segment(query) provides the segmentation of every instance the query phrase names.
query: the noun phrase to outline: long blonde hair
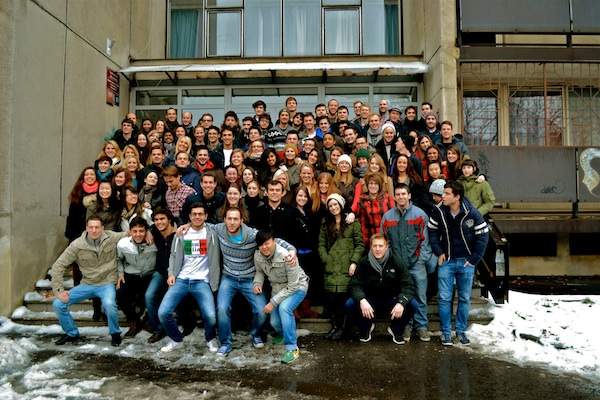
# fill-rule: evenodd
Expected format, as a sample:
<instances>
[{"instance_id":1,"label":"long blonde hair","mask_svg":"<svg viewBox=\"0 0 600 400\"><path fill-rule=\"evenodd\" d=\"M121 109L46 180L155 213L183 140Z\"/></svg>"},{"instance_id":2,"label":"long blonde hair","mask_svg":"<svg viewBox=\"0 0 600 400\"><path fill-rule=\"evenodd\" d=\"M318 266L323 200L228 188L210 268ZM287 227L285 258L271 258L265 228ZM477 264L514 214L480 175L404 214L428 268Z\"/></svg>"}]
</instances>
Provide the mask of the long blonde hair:
<instances>
[{"instance_id":1,"label":"long blonde hair","mask_svg":"<svg viewBox=\"0 0 600 400\"><path fill-rule=\"evenodd\" d=\"M316 213L319 209L321 204L320 199L318 185L315 168L309 162L304 160L300 163L298 168L300 175L300 185L305 186L310 196L312 203L312 211ZM307 168L311 170L313 174L313 181L309 184L304 183L301 178L302 174L302 169Z\"/></svg>"},{"instance_id":2,"label":"long blonde hair","mask_svg":"<svg viewBox=\"0 0 600 400\"><path fill-rule=\"evenodd\" d=\"M98 159L103 156L107 156L105 152L105 150L106 146L110 144L114 147L115 151L115 157L120 160L122 156L122 155L121 151L117 142L113 140L107 140L103 145L101 150L98 154L96 158L97 159Z\"/></svg>"}]
</instances>

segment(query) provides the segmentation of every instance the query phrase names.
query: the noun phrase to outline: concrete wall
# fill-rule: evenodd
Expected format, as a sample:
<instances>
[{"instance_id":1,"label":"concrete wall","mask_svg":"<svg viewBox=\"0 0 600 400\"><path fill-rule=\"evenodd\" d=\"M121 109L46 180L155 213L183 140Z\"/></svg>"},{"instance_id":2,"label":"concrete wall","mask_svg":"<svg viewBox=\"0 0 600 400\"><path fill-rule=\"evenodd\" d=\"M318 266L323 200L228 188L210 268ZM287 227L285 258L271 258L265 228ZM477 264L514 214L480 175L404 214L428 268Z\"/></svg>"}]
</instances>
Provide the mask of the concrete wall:
<instances>
[{"instance_id":1,"label":"concrete wall","mask_svg":"<svg viewBox=\"0 0 600 400\"><path fill-rule=\"evenodd\" d=\"M570 255L568 234L561 232L558 236L556 257L510 257L510 275L521 275L544 276L551 275L560 276L564 275L587 276L594 276L600 275L600 257L595 255L583 256L576 256Z\"/></svg>"},{"instance_id":2,"label":"concrete wall","mask_svg":"<svg viewBox=\"0 0 600 400\"><path fill-rule=\"evenodd\" d=\"M119 0L0 0L0 90L0 111L4 117L0 138L5 145L0 148L0 314L6 314L19 305L25 292L33 289L34 282L46 274L47 269L66 245L63 233L68 202L67 196L82 167L92 163L100 148L103 136L117 128L129 105L129 83L121 76L121 107L111 107L105 103L106 68L118 69L129 63L130 54L163 56L164 50L164 20L160 29L155 30L150 26L159 26L164 17L165 1ZM106 55L106 38L114 40L112 55Z\"/></svg>"}]
</instances>

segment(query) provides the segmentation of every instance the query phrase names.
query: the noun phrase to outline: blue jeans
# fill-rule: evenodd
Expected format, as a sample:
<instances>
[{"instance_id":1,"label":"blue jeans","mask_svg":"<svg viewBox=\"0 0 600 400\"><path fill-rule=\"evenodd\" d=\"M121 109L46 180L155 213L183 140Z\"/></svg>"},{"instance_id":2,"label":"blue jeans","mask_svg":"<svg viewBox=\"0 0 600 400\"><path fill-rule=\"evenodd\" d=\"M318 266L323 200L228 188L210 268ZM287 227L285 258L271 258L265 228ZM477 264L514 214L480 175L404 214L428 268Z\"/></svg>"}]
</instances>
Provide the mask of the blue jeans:
<instances>
[{"instance_id":1,"label":"blue jeans","mask_svg":"<svg viewBox=\"0 0 600 400\"><path fill-rule=\"evenodd\" d=\"M427 273L426 266L422 263L417 263L410 268L410 272L415 288L416 293L413 299L414 312L414 327L417 329L423 328L427 329L428 325L427 294Z\"/></svg>"},{"instance_id":2,"label":"blue jeans","mask_svg":"<svg viewBox=\"0 0 600 400\"><path fill-rule=\"evenodd\" d=\"M301 290L297 290L283 300L278 306L274 307L270 317L270 321L271 325L277 333L281 335L283 333L285 349L289 351L297 349L296 323L294 314L294 310L296 309L306 296L306 292Z\"/></svg>"},{"instance_id":3,"label":"blue jeans","mask_svg":"<svg viewBox=\"0 0 600 400\"><path fill-rule=\"evenodd\" d=\"M181 301L189 294L193 296L199 306L204 324L205 338L207 342L216 337L216 314L213 294L208 282L201 280L197 280L181 279L177 278L175 284L169 288L162 301L158 310L158 317L167 335L175 342L181 342L183 338L182 334L179 330L174 315L174 311Z\"/></svg>"},{"instance_id":4,"label":"blue jeans","mask_svg":"<svg viewBox=\"0 0 600 400\"><path fill-rule=\"evenodd\" d=\"M108 321L109 333L112 334L120 333L118 308L116 302L116 293L115 284L95 285L90 285L81 283L69 290L69 301L65 304L57 298L53 302L53 306L63 330L69 336L74 337L79 335L78 329L69 311L69 306L94 297L99 297Z\"/></svg>"},{"instance_id":5,"label":"blue jeans","mask_svg":"<svg viewBox=\"0 0 600 400\"><path fill-rule=\"evenodd\" d=\"M250 334L254 337L258 337L261 335L263 326L266 321L266 316L263 310L266 304L265 298L263 294L255 294L253 291L253 278L239 278L223 275L220 284L217 297L218 330L220 342L222 346L231 346L232 341L231 326L231 303L234 296L238 292L242 294L251 305L253 314L253 319Z\"/></svg>"},{"instance_id":6,"label":"blue jeans","mask_svg":"<svg viewBox=\"0 0 600 400\"><path fill-rule=\"evenodd\" d=\"M158 272L154 272L151 280L145 293L145 304L148 317L148 321L154 333L159 333L163 330L158 316L158 310L161 303L161 300L167 290L166 278Z\"/></svg>"},{"instance_id":7,"label":"blue jeans","mask_svg":"<svg viewBox=\"0 0 600 400\"><path fill-rule=\"evenodd\" d=\"M442 333L449 336L451 332L452 300L452 296L454 288L454 281L456 280L458 300L458 305L456 317L456 329L457 333L464 333L468 325L468 319L474 272L474 266L465 266L466 259L462 258L458 259L451 259L447 261L440 266L438 271L439 303L439 313Z\"/></svg>"}]
</instances>

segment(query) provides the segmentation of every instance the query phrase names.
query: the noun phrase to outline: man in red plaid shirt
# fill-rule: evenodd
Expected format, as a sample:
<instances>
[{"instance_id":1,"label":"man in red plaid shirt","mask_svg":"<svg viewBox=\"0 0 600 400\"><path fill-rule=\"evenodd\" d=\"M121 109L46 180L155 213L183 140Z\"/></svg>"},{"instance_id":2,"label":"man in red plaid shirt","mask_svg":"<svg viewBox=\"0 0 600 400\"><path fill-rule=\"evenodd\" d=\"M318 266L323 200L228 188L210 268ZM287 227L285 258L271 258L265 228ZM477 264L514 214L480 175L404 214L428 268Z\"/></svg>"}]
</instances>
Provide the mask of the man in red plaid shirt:
<instances>
[{"instance_id":1,"label":"man in red plaid shirt","mask_svg":"<svg viewBox=\"0 0 600 400\"><path fill-rule=\"evenodd\" d=\"M191 187L181 182L181 175L176 166L171 166L164 169L163 176L168 188L165 197L168 209L169 209L175 218L176 223L181 226L182 220L180 214L186 199L191 195L196 194L196 191Z\"/></svg>"}]
</instances>

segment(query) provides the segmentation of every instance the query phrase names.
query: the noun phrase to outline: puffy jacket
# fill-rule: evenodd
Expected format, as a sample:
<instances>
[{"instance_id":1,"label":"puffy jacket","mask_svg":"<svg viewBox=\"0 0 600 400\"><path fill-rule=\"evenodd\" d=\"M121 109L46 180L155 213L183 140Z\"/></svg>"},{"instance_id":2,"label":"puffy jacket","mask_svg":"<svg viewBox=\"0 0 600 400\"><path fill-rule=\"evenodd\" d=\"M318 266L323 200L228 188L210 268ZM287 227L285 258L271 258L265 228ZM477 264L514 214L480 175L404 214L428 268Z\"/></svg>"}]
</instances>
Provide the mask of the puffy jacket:
<instances>
[{"instance_id":1,"label":"puffy jacket","mask_svg":"<svg viewBox=\"0 0 600 400\"><path fill-rule=\"evenodd\" d=\"M349 287L350 293L357 303L366 298L380 297L391 298L404 306L414 297L415 293L414 284L408 269L401 264L392 254L383 267L381 274L371 266L367 255L361 260L354 275L350 281Z\"/></svg>"},{"instance_id":2,"label":"puffy jacket","mask_svg":"<svg viewBox=\"0 0 600 400\"><path fill-rule=\"evenodd\" d=\"M319 254L325 266L325 287L328 292L346 292L350 277L347 270L352 262L358 264L363 254L364 250L360 224L355 220L337 237L335 241L331 242L327 234L327 228L325 224L322 225L319 238Z\"/></svg>"},{"instance_id":3,"label":"puffy jacket","mask_svg":"<svg viewBox=\"0 0 600 400\"><path fill-rule=\"evenodd\" d=\"M458 180L463 184L465 196L478 211L479 211L483 217L493 209L495 201L495 196L490 185L487 181L479 182L476 181L477 177L473 175L469 177L461 176Z\"/></svg>"},{"instance_id":4,"label":"puffy jacket","mask_svg":"<svg viewBox=\"0 0 600 400\"><path fill-rule=\"evenodd\" d=\"M72 242L63 252L51 267L50 273L52 280L52 286L55 294L64 290L63 281L64 270L76 261L83 276L81 283L92 285L96 285L115 284L117 280L117 242L128 234L126 233L118 233L110 231L105 231L98 241L97 246L87 239L87 232L83 232L81 236Z\"/></svg>"},{"instance_id":5,"label":"puffy jacket","mask_svg":"<svg viewBox=\"0 0 600 400\"><path fill-rule=\"evenodd\" d=\"M384 214L381 222L381 232L388 238L393 255L397 258L397 261L407 268L410 268L419 262L425 263L429 260L431 253L427 228L428 218L426 213L420 208L411 203L406 209L402 211L397 207L391 209Z\"/></svg>"},{"instance_id":6,"label":"puffy jacket","mask_svg":"<svg viewBox=\"0 0 600 400\"><path fill-rule=\"evenodd\" d=\"M441 254L445 254L447 259L452 258L452 240L462 240L470 255L466 260L472 265L477 265L484 253L487 243L489 235L489 229L487 224L477 209L473 207L467 199L461 200L461 211L456 218L460 218L460 224L461 238L451 238L448 233L449 232L448 223L452 217L449 207L441 203L433 207L432 215L430 217L428 225L429 235L431 247L434 254L439 257Z\"/></svg>"}]
</instances>

